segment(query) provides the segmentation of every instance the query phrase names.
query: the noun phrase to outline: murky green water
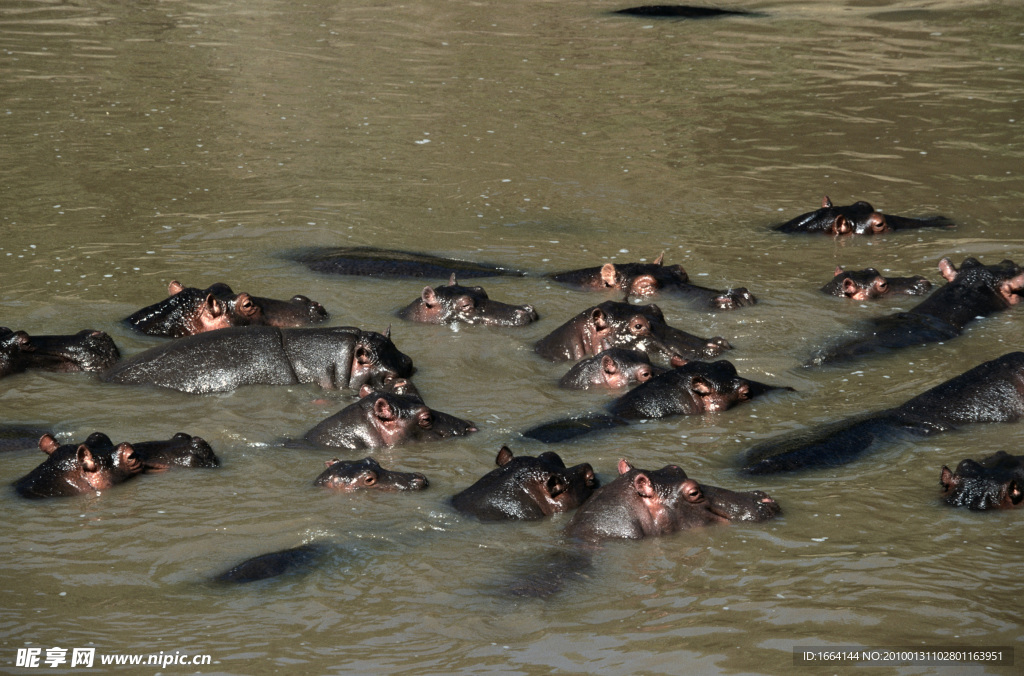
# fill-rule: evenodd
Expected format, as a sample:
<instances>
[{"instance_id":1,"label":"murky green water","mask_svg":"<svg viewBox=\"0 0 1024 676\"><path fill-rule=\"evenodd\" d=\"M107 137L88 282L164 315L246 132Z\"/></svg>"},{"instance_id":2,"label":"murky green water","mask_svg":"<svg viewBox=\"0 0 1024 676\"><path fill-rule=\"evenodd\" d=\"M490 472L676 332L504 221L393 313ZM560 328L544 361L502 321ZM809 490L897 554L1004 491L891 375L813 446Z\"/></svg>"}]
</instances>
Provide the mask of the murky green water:
<instances>
[{"instance_id":1,"label":"murky green water","mask_svg":"<svg viewBox=\"0 0 1024 676\"><path fill-rule=\"evenodd\" d=\"M1021 347L1019 310L977 322L959 339L838 369L811 371L798 366L818 344L865 317L913 305L908 299L861 306L818 294L837 264L940 279L935 266L942 256L1024 261L1021 92L1024 9L1011 2L751 2L766 17L659 22L607 14L629 3L593 2L225 2L9 2L0 7L0 324L39 334L105 329L127 354L151 345L117 320L162 297L172 278L199 287L218 281L263 296L310 295L331 311L333 324L392 330L395 342L418 366L415 381L430 406L476 421L481 432L451 443L403 447L377 455L383 464L428 474L432 488L417 495L329 495L309 485L331 454L276 447L349 402L345 396L308 387L257 387L206 397L102 384L89 375L28 373L0 381L0 423L32 423L78 440L99 429L118 441L166 438L182 430L208 438L224 467L143 477L94 497L28 503L7 491L0 537L0 662L12 670L18 648L95 647L98 653L210 654L204 673L824 673L822 667L793 667L794 646L1021 646L1021 514L956 512L937 502L939 468L1001 449L1019 454L1024 425L994 425L900 444L842 469L754 481L734 473L739 451L777 433L900 402L987 359ZM410 326L393 315L420 292L422 282L320 277L280 255L301 246L372 245L458 256L543 272L665 255L706 286L746 285L762 302L734 313L704 316L671 299L658 301L671 323L697 334L726 336L741 374L798 389L704 419L673 419L626 428L556 449L571 463L588 461L609 481L620 456L651 468L674 462L708 484L769 490L785 509L780 519L605 547L588 578L549 600L510 600L495 589L556 547L564 517L537 524L481 524L455 515L444 500L489 470L502 443L521 454L541 450L517 434L533 424L602 405L601 395L562 392L553 387L566 368L536 358L531 343L599 299L533 278L483 280L492 298L536 305L543 321L522 330ZM767 226L816 207L825 193L841 204L864 198L890 214L946 213L959 227L840 242L777 235ZM307 575L227 590L206 581L243 558L313 540L331 543L329 556ZM2 481L13 481L42 460L38 450L4 454Z\"/></svg>"}]
</instances>

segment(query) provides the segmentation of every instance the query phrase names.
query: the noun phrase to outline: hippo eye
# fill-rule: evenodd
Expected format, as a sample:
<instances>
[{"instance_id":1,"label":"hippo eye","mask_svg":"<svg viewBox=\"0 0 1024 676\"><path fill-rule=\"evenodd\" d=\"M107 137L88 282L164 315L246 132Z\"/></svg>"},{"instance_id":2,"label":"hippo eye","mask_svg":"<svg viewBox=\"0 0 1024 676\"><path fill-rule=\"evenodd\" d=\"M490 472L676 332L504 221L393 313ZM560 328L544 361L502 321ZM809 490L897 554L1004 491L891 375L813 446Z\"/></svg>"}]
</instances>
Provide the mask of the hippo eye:
<instances>
[{"instance_id":1,"label":"hippo eye","mask_svg":"<svg viewBox=\"0 0 1024 676\"><path fill-rule=\"evenodd\" d=\"M364 485L371 486L377 483L377 477L375 473L371 472L366 472L368 473L364 474L362 480Z\"/></svg>"},{"instance_id":2,"label":"hippo eye","mask_svg":"<svg viewBox=\"0 0 1024 676\"><path fill-rule=\"evenodd\" d=\"M880 292L884 292L888 289L888 285L887 281L883 279L878 279L875 284L876 289Z\"/></svg>"},{"instance_id":3,"label":"hippo eye","mask_svg":"<svg viewBox=\"0 0 1024 676\"><path fill-rule=\"evenodd\" d=\"M431 429L433 421L431 415L428 411L419 416L418 421L417 420L419 426L425 429Z\"/></svg>"}]
</instances>

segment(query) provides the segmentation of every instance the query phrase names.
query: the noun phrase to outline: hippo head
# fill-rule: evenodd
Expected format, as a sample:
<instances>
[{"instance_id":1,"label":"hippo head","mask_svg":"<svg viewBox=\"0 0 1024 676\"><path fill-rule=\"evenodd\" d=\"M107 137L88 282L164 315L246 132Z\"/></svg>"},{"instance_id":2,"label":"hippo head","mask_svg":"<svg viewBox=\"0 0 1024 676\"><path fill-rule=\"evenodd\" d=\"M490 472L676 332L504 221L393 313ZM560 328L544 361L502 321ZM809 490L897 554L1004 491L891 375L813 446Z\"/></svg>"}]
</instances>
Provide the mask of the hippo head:
<instances>
[{"instance_id":1,"label":"hippo head","mask_svg":"<svg viewBox=\"0 0 1024 676\"><path fill-rule=\"evenodd\" d=\"M421 297L399 312L399 316L405 319L424 323L441 324L461 323L500 326L522 326L537 320L539 316L531 305L517 306L491 300L484 289L479 286L468 287L459 285L453 272L446 286L426 287L422 290Z\"/></svg>"},{"instance_id":2,"label":"hippo head","mask_svg":"<svg viewBox=\"0 0 1024 676\"><path fill-rule=\"evenodd\" d=\"M418 396L406 396L396 395L375 391L360 401L372 409L369 416L371 423L386 448L412 441L429 441L442 440L454 436L463 436L476 430L472 423L448 414L429 409Z\"/></svg>"},{"instance_id":3,"label":"hippo head","mask_svg":"<svg viewBox=\"0 0 1024 676\"><path fill-rule=\"evenodd\" d=\"M143 465L129 443L123 443L115 447L107 436L101 433L94 433L82 444L60 445L52 435L46 434L39 439L39 447L48 457L41 465L14 484L17 490L23 497L38 498L77 495L94 491L103 491L143 471Z\"/></svg>"},{"instance_id":4,"label":"hippo head","mask_svg":"<svg viewBox=\"0 0 1024 676\"><path fill-rule=\"evenodd\" d=\"M335 458L325 462L326 469L313 481L314 485L347 492L365 489L388 491L421 490L427 488L428 480L423 474L392 471L383 468L370 456L357 461L341 460Z\"/></svg>"},{"instance_id":5,"label":"hippo head","mask_svg":"<svg viewBox=\"0 0 1024 676\"><path fill-rule=\"evenodd\" d=\"M1017 507L1024 501L1024 456L1011 456L1003 450L979 462L969 459L962 460L953 473L944 465L940 477L943 498L947 504L959 507L965 506L973 510L980 510Z\"/></svg>"},{"instance_id":6,"label":"hippo head","mask_svg":"<svg viewBox=\"0 0 1024 676\"><path fill-rule=\"evenodd\" d=\"M390 327L383 333L360 331L353 348L351 369L347 386L358 391L365 383L374 389L380 389L384 387L388 379L407 378L413 374L413 364L411 358L398 350L392 341Z\"/></svg>"},{"instance_id":7,"label":"hippo head","mask_svg":"<svg viewBox=\"0 0 1024 676\"><path fill-rule=\"evenodd\" d=\"M833 280L821 290L826 293L859 301L863 301L880 297L888 293L888 282L874 267L856 271L844 271L842 267L836 267Z\"/></svg>"},{"instance_id":8,"label":"hippo head","mask_svg":"<svg viewBox=\"0 0 1024 676\"><path fill-rule=\"evenodd\" d=\"M72 335L38 336L30 337L28 343L22 345L22 353L27 366L62 372L87 371L99 371L110 367L119 359L120 353L110 336L102 331L84 330Z\"/></svg>"},{"instance_id":9,"label":"hippo head","mask_svg":"<svg viewBox=\"0 0 1024 676\"><path fill-rule=\"evenodd\" d=\"M847 207L834 207L828 196L823 196L822 209L818 213L820 219L830 221L825 230L830 234L836 235L859 234L879 234L887 232L891 229L888 224L884 215L874 209L872 205L864 201L859 201Z\"/></svg>"},{"instance_id":10,"label":"hippo head","mask_svg":"<svg viewBox=\"0 0 1024 676\"><path fill-rule=\"evenodd\" d=\"M559 455L549 451L535 457L527 456L514 457L508 446L502 446L496 457L497 468L482 477L471 486L453 497L452 504L458 510L484 520L523 520L536 519L572 510L584 502L598 485L593 469L587 462L567 469Z\"/></svg>"},{"instance_id":11,"label":"hippo head","mask_svg":"<svg viewBox=\"0 0 1024 676\"><path fill-rule=\"evenodd\" d=\"M955 281L976 288L988 288L1007 306L1013 306L1020 302L1024 293L1024 269L1008 258L995 265L984 265L973 257L965 258L959 269L947 257L940 260L938 267L944 278L951 283Z\"/></svg>"}]
</instances>

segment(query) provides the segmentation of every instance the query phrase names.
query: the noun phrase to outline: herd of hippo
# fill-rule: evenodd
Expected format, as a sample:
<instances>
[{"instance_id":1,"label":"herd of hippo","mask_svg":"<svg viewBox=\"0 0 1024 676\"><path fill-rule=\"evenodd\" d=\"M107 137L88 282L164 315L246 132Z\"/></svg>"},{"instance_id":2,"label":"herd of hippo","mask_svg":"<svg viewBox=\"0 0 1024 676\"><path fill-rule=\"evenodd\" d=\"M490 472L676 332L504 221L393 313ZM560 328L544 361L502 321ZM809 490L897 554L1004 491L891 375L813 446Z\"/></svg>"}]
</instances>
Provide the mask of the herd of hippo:
<instances>
[{"instance_id":1,"label":"herd of hippo","mask_svg":"<svg viewBox=\"0 0 1024 676\"><path fill-rule=\"evenodd\" d=\"M174 282L166 299L135 312L124 320L134 330L169 340L124 359L108 334L88 329L73 335L37 336L0 327L0 377L32 369L96 372L103 383L154 386L195 394L230 391L246 385L314 383L322 388L351 390L359 399L289 443L364 453L414 442L436 441L477 431L473 423L428 407L410 379L414 371L412 359L397 348L390 335L351 327L324 327L328 311L303 295L284 301L237 293L221 282L200 290ZM652 263L609 264L548 275L553 281L581 289L621 295L583 310L536 343L535 353L548 361L576 362L558 384L563 388L623 390L601 413L580 414L525 430L521 435L548 444L641 420L722 411L767 393L793 391L742 377L728 360L714 359L733 347L722 337L698 337L669 325L657 304L638 304L657 295L679 298L693 308L713 312L735 310L758 302L746 288L712 289L691 284L681 265L666 265L660 256ZM566 540L588 545L616 538L637 539L725 521L764 521L780 513L779 505L762 491L737 492L697 482L676 465L642 470L621 459L617 478L602 486L587 462L568 467L555 451L516 456L506 445L497 453L496 468L450 499L453 509L484 521L534 519L575 509L563 532ZM1013 352L977 366L889 410L864 412L810 431L768 440L743 453L740 471L750 476L842 465L903 435L931 435L971 423L1016 421L1024 415L1024 352ZM837 271L822 292L863 301L891 294L927 295L911 310L875 318L806 359L806 367L825 366L901 348L955 338L969 322L1016 305L1024 293L1024 269L1008 259L990 266L968 257L958 265L944 257L937 266L946 283L935 290L924 277L886 278L876 270ZM480 286L461 286L459 279L528 273L496 266L374 248L340 248L301 252L293 257L317 273L448 279L447 284L426 288L397 316L415 322L522 326L539 319L536 309L493 301ZM181 433L168 440L115 443L98 431L82 442L62 445L47 433L36 442L47 460L13 485L23 498L56 497L103 491L134 476L178 467L218 467L219 461L205 440ZM1024 457L1000 452L985 459L960 461L954 472L943 466L939 480L946 503L976 509L1017 506L1024 500ZM883 214L864 201L838 208L826 197L820 208L776 226L778 232L857 236L907 228L951 226L945 218L915 219ZM418 490L428 487L427 476L386 469L369 456L359 460L333 458L313 484L336 490ZM317 547L307 545L250 559L217 578L240 583L273 576L317 558ZM0 433L0 449L25 447L25 436L14 425Z\"/></svg>"}]
</instances>

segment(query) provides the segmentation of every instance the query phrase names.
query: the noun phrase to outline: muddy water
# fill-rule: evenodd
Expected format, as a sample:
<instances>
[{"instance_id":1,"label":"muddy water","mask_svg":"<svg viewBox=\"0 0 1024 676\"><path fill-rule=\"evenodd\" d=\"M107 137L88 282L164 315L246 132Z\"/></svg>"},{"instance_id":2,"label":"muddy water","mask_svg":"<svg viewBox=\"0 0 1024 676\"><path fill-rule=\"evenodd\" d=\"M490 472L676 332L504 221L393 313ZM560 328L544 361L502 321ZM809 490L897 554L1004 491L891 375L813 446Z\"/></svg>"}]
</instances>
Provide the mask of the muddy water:
<instances>
[{"instance_id":1,"label":"muddy water","mask_svg":"<svg viewBox=\"0 0 1024 676\"><path fill-rule=\"evenodd\" d=\"M0 7L0 267L0 324L42 334L102 328L129 354L154 343L127 332L118 319L161 297L172 278L200 287L219 280L264 296L310 295L330 309L333 324L393 330L394 341L417 363L416 383L431 406L476 421L481 431L468 439L380 453L381 462L430 476L431 490L415 495L330 496L309 485L331 453L282 448L278 441L306 430L350 400L312 387L255 387L208 397L101 384L88 375L30 373L0 382L1 423L32 423L76 440L100 429L118 441L163 438L182 430L208 438L224 463L222 469L146 476L98 496L31 503L3 493L0 604L2 662L13 667L18 647L95 647L98 653L209 654L207 673L463 672L780 673L792 670L794 646L918 647L1021 646L1021 514L953 512L936 501L939 467L1000 449L1019 453L1024 425L994 425L895 445L842 469L753 481L734 472L739 451L775 434L898 403L987 359L1021 347L1019 310L977 322L958 340L824 371L799 367L815 346L870 315L910 307L911 300L846 304L817 293L837 264L929 276L940 257L1022 260L1022 9L1013 3L751 2L764 16L691 22L613 17L611 2L424 3L238 2L53 3L24 0ZM488 470L500 445L537 453L518 431L565 413L598 409L603 397L554 389L566 367L540 361L530 344L597 299L529 278L484 280L491 297L536 305L543 321L524 329L450 329L403 324L392 313L420 293L422 282L320 277L280 255L297 247L347 245L387 246L502 263L537 273L665 255L707 286L747 285L762 303L719 316L698 313L669 298L659 302L671 323L701 335L725 336L741 374L797 388L712 417L649 422L557 448L568 462L588 461L609 481L620 456L650 468L678 462L695 478L722 486L767 489L785 508L780 519L605 547L587 576L550 600L509 599L502 586L557 549L562 517L538 524L483 525L453 514L444 500ZM959 223L953 230L908 232L854 241L779 236L767 226L816 207L825 193L841 204L864 198L892 214L944 213ZM245 557L310 541L327 542L328 554L310 574L240 588L219 588L207 580ZM1 479L12 482L41 461L37 450L5 453Z\"/></svg>"}]
</instances>

